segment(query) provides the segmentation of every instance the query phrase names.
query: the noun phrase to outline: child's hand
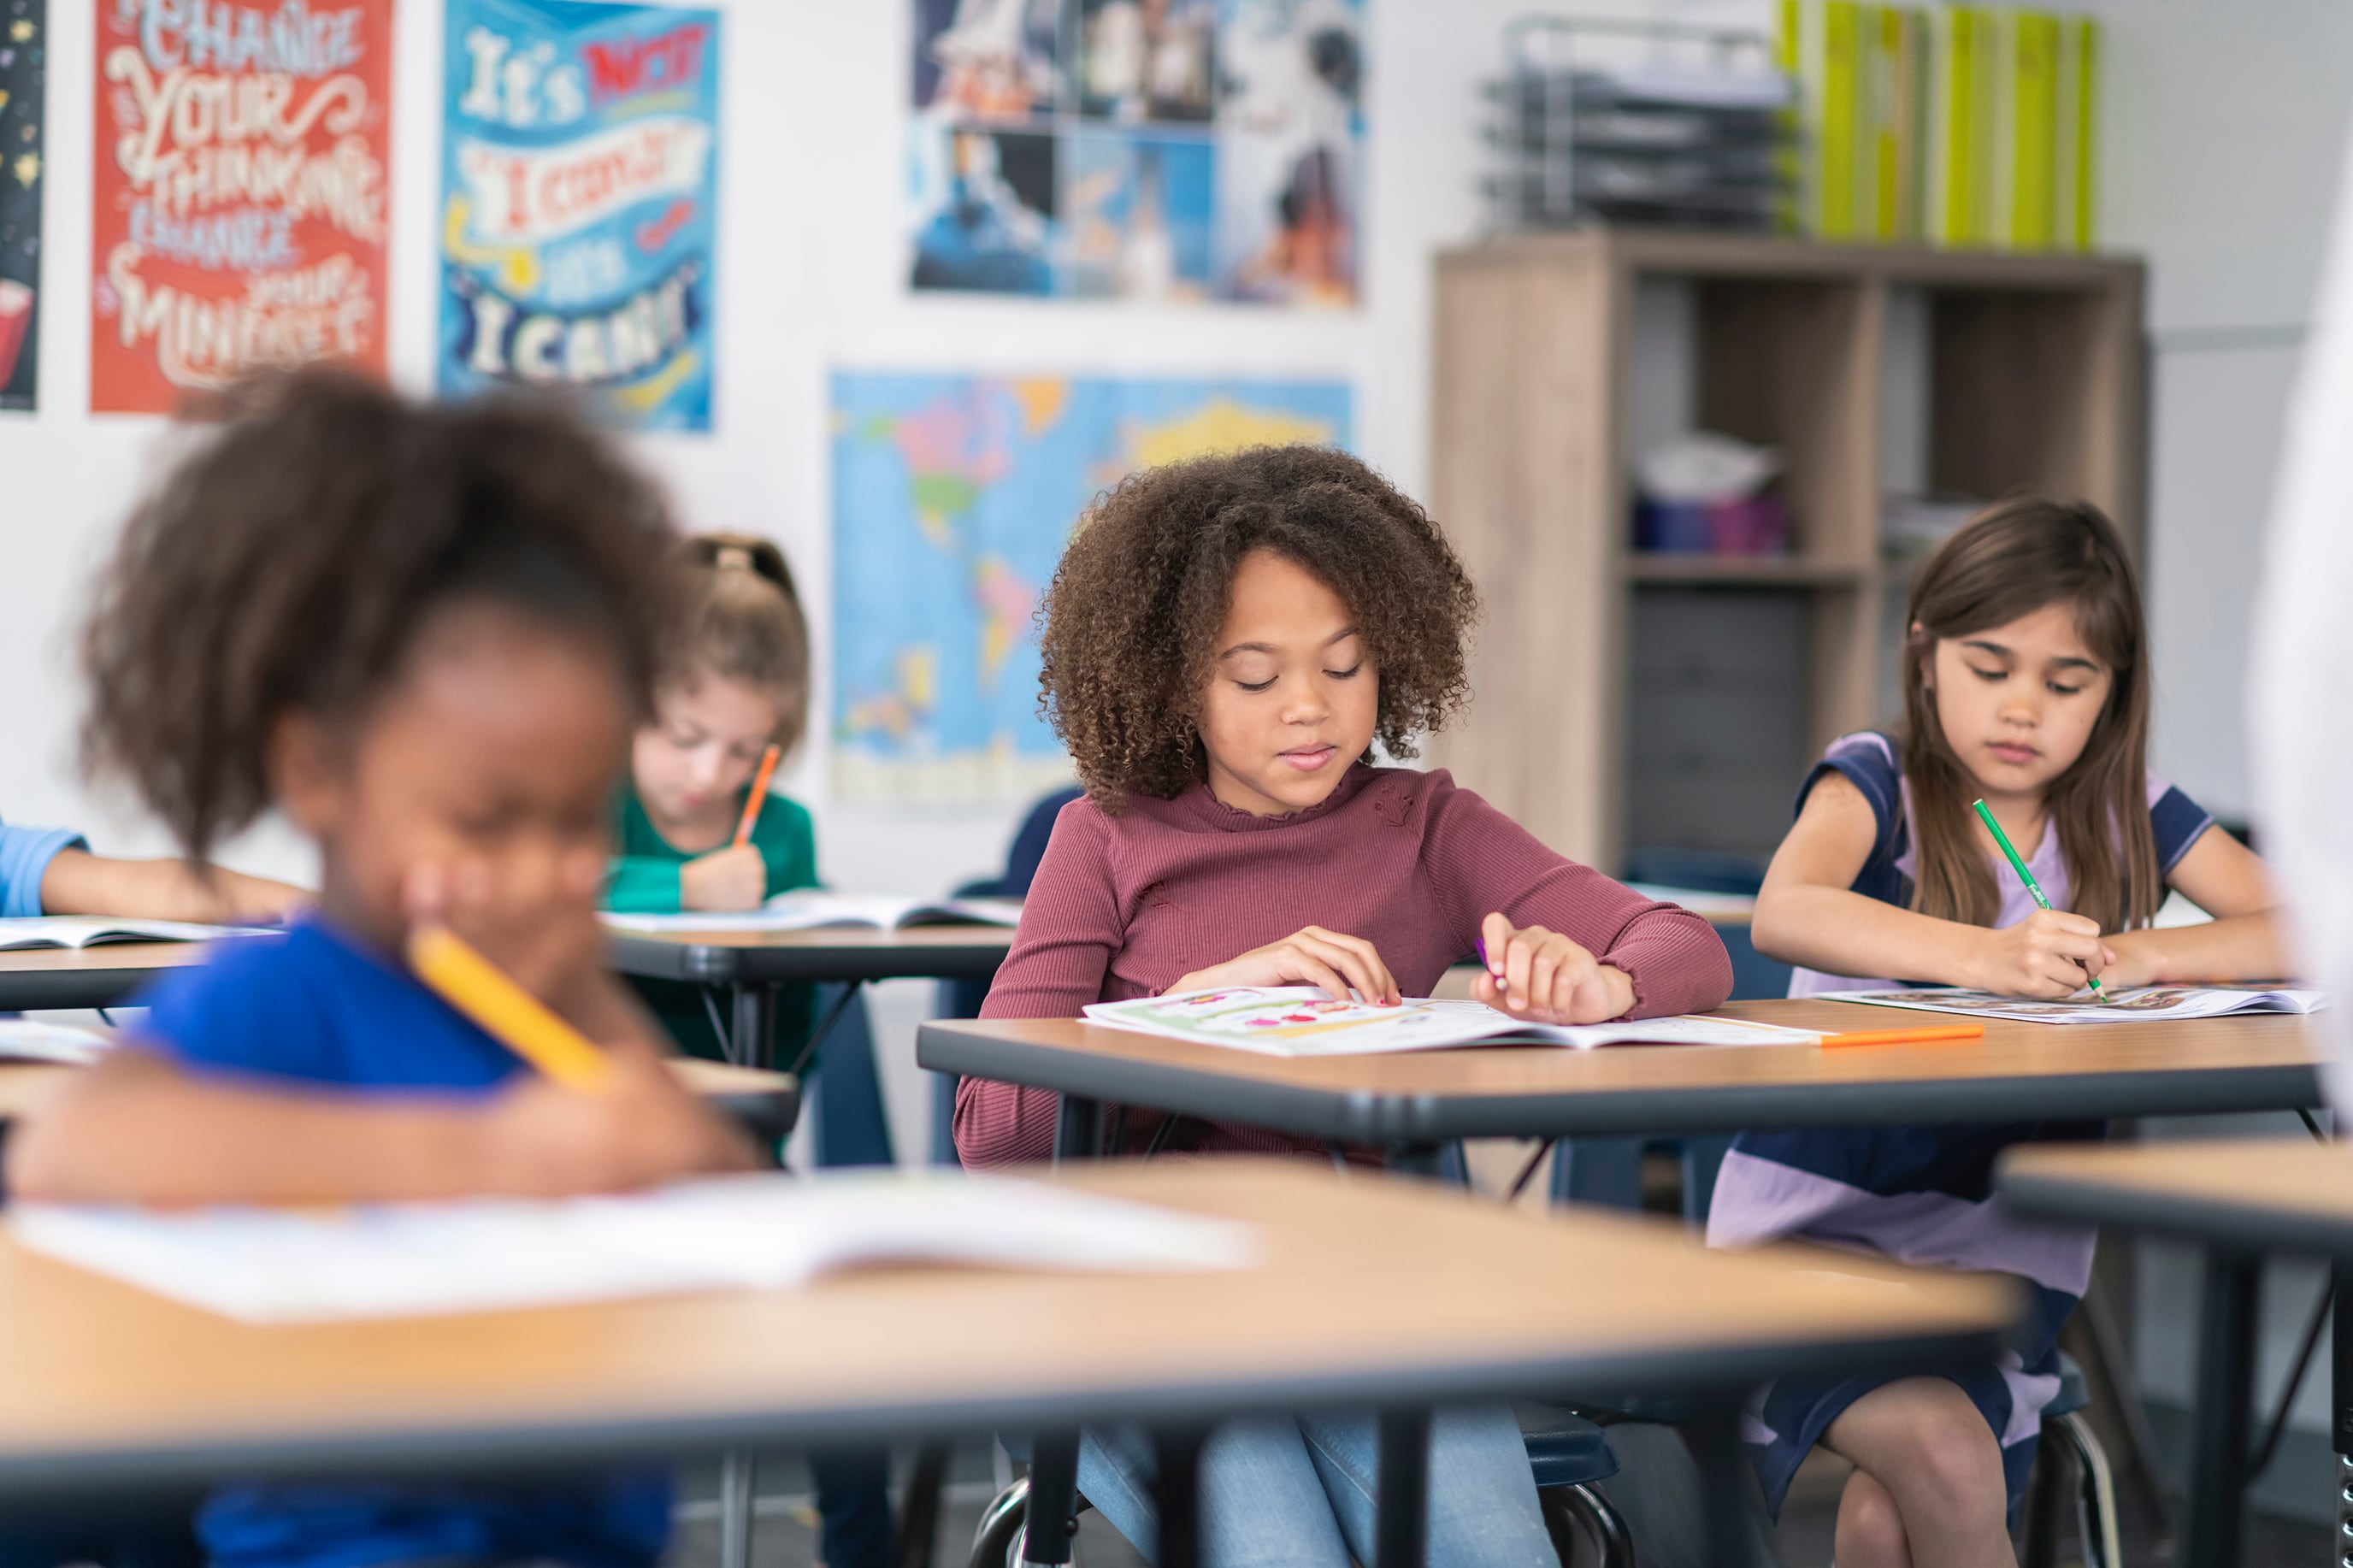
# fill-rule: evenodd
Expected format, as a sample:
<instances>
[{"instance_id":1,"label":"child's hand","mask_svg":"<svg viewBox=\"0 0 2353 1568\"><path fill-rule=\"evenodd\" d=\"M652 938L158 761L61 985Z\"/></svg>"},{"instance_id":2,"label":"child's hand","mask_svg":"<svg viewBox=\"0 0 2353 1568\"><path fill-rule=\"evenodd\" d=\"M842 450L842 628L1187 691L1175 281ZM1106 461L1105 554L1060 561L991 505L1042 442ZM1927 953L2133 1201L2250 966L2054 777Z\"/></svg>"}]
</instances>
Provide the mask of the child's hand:
<instances>
[{"instance_id":1,"label":"child's hand","mask_svg":"<svg viewBox=\"0 0 2353 1568\"><path fill-rule=\"evenodd\" d=\"M1593 954L1569 938L1537 925L1515 930L1501 912L1486 915L1482 930L1487 969L1474 984L1475 999L1532 1022L1551 1025L1592 1024L1618 1018L1632 1008L1636 999L1632 981L1623 971L1599 962Z\"/></svg>"},{"instance_id":2,"label":"child's hand","mask_svg":"<svg viewBox=\"0 0 2353 1568\"><path fill-rule=\"evenodd\" d=\"M760 850L754 845L746 844L716 850L684 863L680 871L681 905L689 910L743 911L758 908L766 897L767 869Z\"/></svg>"},{"instance_id":3,"label":"child's hand","mask_svg":"<svg viewBox=\"0 0 2353 1568\"><path fill-rule=\"evenodd\" d=\"M2082 990L2116 959L2101 941L2099 925L2088 917L2065 911L2037 910L2014 926L1984 931L1977 988L2003 994L2039 999L2062 999Z\"/></svg>"},{"instance_id":4,"label":"child's hand","mask_svg":"<svg viewBox=\"0 0 2353 1568\"><path fill-rule=\"evenodd\" d=\"M744 1137L683 1088L657 1053L634 1040L607 1047L612 1076L601 1092L585 1093L563 1088L534 1073L522 1074L495 1100L481 1123L487 1192L544 1196L626 1190L691 1174L751 1169L756 1161Z\"/></svg>"},{"instance_id":5,"label":"child's hand","mask_svg":"<svg viewBox=\"0 0 2353 1568\"><path fill-rule=\"evenodd\" d=\"M1403 1001L1398 986L1371 942L1311 925L1289 937L1242 954L1224 963L1187 974L1168 988L1171 994L1208 988L1306 984L1320 986L1336 1000L1347 1000L1351 987L1368 1002L1393 1006Z\"/></svg>"},{"instance_id":6,"label":"child's hand","mask_svg":"<svg viewBox=\"0 0 2353 1568\"><path fill-rule=\"evenodd\" d=\"M214 910L202 919L212 923L269 925L285 925L315 900L313 893L282 882L217 869L214 876Z\"/></svg>"},{"instance_id":7,"label":"child's hand","mask_svg":"<svg viewBox=\"0 0 2353 1568\"><path fill-rule=\"evenodd\" d=\"M604 857L596 851L581 850L549 856L503 858L495 864L480 857L412 865L403 883L403 911L410 925L444 924L529 992L576 1025L587 1026L586 1016L607 983L605 962L607 940L596 915L596 897L604 874Z\"/></svg>"}]
</instances>

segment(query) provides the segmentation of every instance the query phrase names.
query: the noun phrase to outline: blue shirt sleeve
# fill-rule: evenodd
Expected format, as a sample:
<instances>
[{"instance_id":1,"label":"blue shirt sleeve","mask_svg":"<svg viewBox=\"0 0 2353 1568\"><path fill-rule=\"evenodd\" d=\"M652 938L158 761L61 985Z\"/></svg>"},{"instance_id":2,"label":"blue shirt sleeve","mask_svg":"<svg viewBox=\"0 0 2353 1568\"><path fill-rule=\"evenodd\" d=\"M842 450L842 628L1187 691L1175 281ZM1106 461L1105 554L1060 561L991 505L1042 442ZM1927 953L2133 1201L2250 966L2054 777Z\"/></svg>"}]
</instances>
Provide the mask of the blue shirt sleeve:
<instances>
[{"instance_id":1,"label":"blue shirt sleeve","mask_svg":"<svg viewBox=\"0 0 2353 1568\"><path fill-rule=\"evenodd\" d=\"M40 888L47 868L58 853L67 848L88 849L84 837L69 829L23 827L0 825L0 918L24 918L42 915Z\"/></svg>"},{"instance_id":2,"label":"blue shirt sleeve","mask_svg":"<svg viewBox=\"0 0 2353 1568\"><path fill-rule=\"evenodd\" d=\"M2214 822L2214 818L2177 786L2171 785L2150 774L2152 799L2150 807L2151 824L2157 858L2161 873L2168 877L2183 857Z\"/></svg>"}]
</instances>

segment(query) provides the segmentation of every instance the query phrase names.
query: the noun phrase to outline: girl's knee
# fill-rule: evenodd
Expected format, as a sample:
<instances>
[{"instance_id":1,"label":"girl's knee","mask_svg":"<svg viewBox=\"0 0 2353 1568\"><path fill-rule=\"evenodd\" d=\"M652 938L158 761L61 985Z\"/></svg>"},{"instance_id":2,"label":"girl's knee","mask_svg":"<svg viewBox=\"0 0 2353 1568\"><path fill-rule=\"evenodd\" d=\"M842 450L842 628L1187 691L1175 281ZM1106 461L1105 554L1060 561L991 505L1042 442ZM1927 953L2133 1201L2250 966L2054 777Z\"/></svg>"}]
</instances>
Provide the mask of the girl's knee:
<instances>
[{"instance_id":1,"label":"girl's knee","mask_svg":"<svg viewBox=\"0 0 2353 1568\"><path fill-rule=\"evenodd\" d=\"M1889 1492L1864 1472L1857 1471L1851 1477L1840 1500L1834 1532L1834 1560L1840 1568L1910 1568L1909 1542L1902 1515Z\"/></svg>"}]
</instances>

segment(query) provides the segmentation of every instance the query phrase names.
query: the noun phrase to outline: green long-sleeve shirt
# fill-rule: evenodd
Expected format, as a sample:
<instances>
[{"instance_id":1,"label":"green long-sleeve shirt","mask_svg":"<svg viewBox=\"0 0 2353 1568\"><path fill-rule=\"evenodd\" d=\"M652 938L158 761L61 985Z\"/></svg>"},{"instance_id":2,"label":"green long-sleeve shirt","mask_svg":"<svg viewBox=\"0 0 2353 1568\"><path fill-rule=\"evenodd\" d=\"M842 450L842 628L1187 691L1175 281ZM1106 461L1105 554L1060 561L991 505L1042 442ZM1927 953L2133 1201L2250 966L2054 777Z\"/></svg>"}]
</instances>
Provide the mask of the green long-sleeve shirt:
<instances>
[{"instance_id":1,"label":"green long-sleeve shirt","mask_svg":"<svg viewBox=\"0 0 2353 1568\"><path fill-rule=\"evenodd\" d=\"M609 871L605 904L617 913L681 913L681 867L709 850L684 851L670 844L652 824L633 787L625 786L616 805L615 840L617 851ZM806 807L787 797L772 794L764 805L751 838L767 867L765 896L818 885L813 821ZM716 1058L723 1055L701 987L687 983L638 979L633 982L670 1035L690 1054ZM814 994L810 986L780 987L776 1061L793 1060L814 1024ZM732 1026L723 997L717 997L722 1020ZM735 809L740 813L744 796L739 795Z\"/></svg>"}]
</instances>

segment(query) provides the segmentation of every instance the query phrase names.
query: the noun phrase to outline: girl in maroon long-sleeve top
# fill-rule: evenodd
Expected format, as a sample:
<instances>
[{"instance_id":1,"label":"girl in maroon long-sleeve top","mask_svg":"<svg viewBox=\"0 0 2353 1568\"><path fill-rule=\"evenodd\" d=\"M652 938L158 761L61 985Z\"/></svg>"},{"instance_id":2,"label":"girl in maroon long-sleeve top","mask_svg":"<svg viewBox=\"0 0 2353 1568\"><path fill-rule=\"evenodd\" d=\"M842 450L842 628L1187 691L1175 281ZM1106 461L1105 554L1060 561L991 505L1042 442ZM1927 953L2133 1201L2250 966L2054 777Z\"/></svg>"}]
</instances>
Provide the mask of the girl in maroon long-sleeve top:
<instances>
[{"instance_id":1,"label":"girl in maroon long-sleeve top","mask_svg":"<svg viewBox=\"0 0 2353 1568\"><path fill-rule=\"evenodd\" d=\"M1477 609L1473 587L1439 530L1420 509L1354 458L1329 449L1274 447L1150 470L1127 480L1082 517L1047 600L1043 679L1049 710L1090 793L1060 812L985 1017L1074 1017L1086 1004L1202 986L1304 983L1392 1002L1427 990L1482 937L1493 971L1478 982L1479 997L1532 1021L1577 1023L1711 1008L1729 993L1729 960L1706 923L1562 858L1447 775L1369 765L1374 743L1400 757L1465 700L1465 639ZM1236 1422L1217 1428L1200 1452L1204 1554L1213 1568L1339 1568L1375 1557L1370 1489L1377 1448L1368 1415ZM1432 1427L1427 1561L1435 1568L1515 1568L1552 1559L1515 1418L1497 1405L1440 1412ZM965 1163L983 1166L1050 1153L1052 1095L967 1078L958 1092L955 1134ZM1152 1450L1134 1432L1089 1429L1080 1444L1080 1489L1130 1541L1153 1551ZM1272 1132L1217 1123L1178 1145L1207 1150L1297 1147Z\"/></svg>"},{"instance_id":2,"label":"girl in maroon long-sleeve top","mask_svg":"<svg viewBox=\"0 0 2353 1568\"><path fill-rule=\"evenodd\" d=\"M1214 985L1309 984L1388 999L1423 994L1482 938L1494 971L1478 981L1479 998L1536 1022L1578 1023L1707 1010L1728 995L1731 970L1720 941L1697 915L1642 897L1555 853L1445 773L1369 766L1373 742L1402 757L1466 700L1465 641L1477 610L1475 592L1440 530L1419 507L1353 458L1324 448L1269 447L1153 469L1130 479L1082 519L1047 598L1043 678L1049 710L1090 795L1061 811L984 1017L1074 1017L1086 1004ZM1051 1092L967 1078L958 1093L954 1132L965 1164L1048 1157L1055 1110ZM1179 1146L1280 1151L1303 1145L1266 1131L1215 1123Z\"/></svg>"}]
</instances>

